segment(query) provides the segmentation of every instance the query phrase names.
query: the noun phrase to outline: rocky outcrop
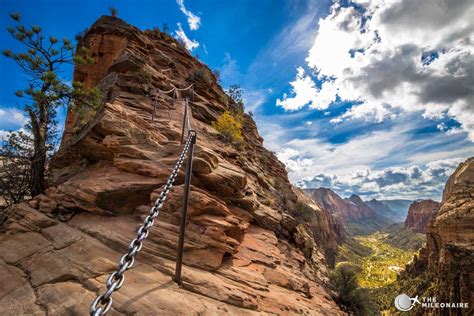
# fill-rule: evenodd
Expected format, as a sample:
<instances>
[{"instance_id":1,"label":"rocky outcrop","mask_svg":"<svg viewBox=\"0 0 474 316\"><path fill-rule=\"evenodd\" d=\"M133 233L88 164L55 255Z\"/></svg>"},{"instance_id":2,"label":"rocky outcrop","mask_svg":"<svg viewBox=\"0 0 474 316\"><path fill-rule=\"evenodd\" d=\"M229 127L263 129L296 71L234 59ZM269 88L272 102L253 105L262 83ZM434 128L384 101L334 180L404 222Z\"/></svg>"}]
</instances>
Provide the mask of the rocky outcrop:
<instances>
[{"instance_id":1,"label":"rocky outcrop","mask_svg":"<svg viewBox=\"0 0 474 316\"><path fill-rule=\"evenodd\" d=\"M350 219L360 219L367 218L375 216L377 216L377 213L362 200L358 195L352 194L349 198L343 199L351 210L350 215L351 215Z\"/></svg>"},{"instance_id":2,"label":"rocky outcrop","mask_svg":"<svg viewBox=\"0 0 474 316\"><path fill-rule=\"evenodd\" d=\"M317 189L304 189L304 192L324 209L342 222L344 223L348 220L352 219L357 217L355 210L342 198L330 189L324 188L319 188Z\"/></svg>"},{"instance_id":3,"label":"rocky outcrop","mask_svg":"<svg viewBox=\"0 0 474 316\"><path fill-rule=\"evenodd\" d=\"M436 296L437 302L468 303L470 308L456 309L432 309L433 315L474 315L474 291L473 287L474 263L474 158L470 158L459 166L447 182L443 195L443 200L439 211L429 224L427 230L427 246L421 250L419 255L411 265L407 266L407 273L402 276L402 280L418 280L416 287L410 295L429 296ZM419 310L418 314L422 314L425 310Z\"/></svg>"},{"instance_id":4,"label":"rocky outcrop","mask_svg":"<svg viewBox=\"0 0 474 316\"><path fill-rule=\"evenodd\" d=\"M416 201L411 204L405 222L405 227L413 230L420 233L425 233L428 225L431 219L435 216L438 211L440 207L440 203L432 200L422 200L420 201Z\"/></svg>"},{"instance_id":5,"label":"rocky outcrop","mask_svg":"<svg viewBox=\"0 0 474 316\"><path fill-rule=\"evenodd\" d=\"M194 83L194 94L189 94L193 124L198 134L196 147L186 235L182 287L177 286L172 280L178 236L184 177L182 170L132 269L126 272L125 285L115 294L111 314L168 314L216 315L226 313L240 315L288 314L335 315L342 313L332 299L325 286L328 253L336 248L336 240L325 212L315 206L309 207L290 184L283 164L263 146L254 121L243 113L244 143L239 147L223 142L211 125L225 110L239 108L226 95L209 69L191 55L173 38L156 30L143 32L117 18L101 17L90 29L82 41L96 64L76 66L74 77L86 87L98 87L101 92L101 108L95 109L82 105L80 112L68 112L62 144L52 163L52 185L45 194L7 209L9 216L0 239L0 309L3 314L87 314L90 303L97 294L103 292L106 277L117 268L117 263L168 177L181 150L180 137L184 104L160 93L156 99L156 116L152 122L153 101L149 91L155 89L168 90L172 85L183 88ZM307 206L304 220L298 217L294 207L302 203Z\"/></svg>"},{"instance_id":6,"label":"rocky outcrop","mask_svg":"<svg viewBox=\"0 0 474 316\"><path fill-rule=\"evenodd\" d=\"M366 233L384 228L393 223L392 221L380 215L357 195L351 195L351 197L343 199L338 194L327 188L320 188L316 189L305 189L304 192L325 210L334 217L336 221L345 226L349 227L349 231L357 234L362 233Z\"/></svg>"}]
</instances>

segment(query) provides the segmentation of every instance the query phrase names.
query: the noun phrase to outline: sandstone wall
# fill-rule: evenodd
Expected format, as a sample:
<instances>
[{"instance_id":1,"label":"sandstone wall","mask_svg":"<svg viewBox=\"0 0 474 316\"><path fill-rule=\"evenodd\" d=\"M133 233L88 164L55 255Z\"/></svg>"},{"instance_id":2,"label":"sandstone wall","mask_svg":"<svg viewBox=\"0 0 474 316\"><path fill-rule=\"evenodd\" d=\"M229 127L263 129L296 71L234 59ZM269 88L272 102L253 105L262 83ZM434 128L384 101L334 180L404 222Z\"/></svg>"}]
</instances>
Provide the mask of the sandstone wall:
<instances>
[{"instance_id":1,"label":"sandstone wall","mask_svg":"<svg viewBox=\"0 0 474 316\"><path fill-rule=\"evenodd\" d=\"M428 225L431 219L435 216L439 209L441 204L435 201L431 200L423 200L421 201L417 201L411 204L408 211L407 217L405 221L405 227L413 230L420 233L425 233Z\"/></svg>"},{"instance_id":2,"label":"sandstone wall","mask_svg":"<svg viewBox=\"0 0 474 316\"><path fill-rule=\"evenodd\" d=\"M427 230L427 246L421 250L419 255L411 265L407 266L407 273L403 276L403 280L416 280L420 282L414 290L417 295L435 296L438 302L466 302L471 306L467 309L457 309L433 310L434 315L474 315L474 284L473 280L474 274L474 158L470 158L459 166L447 182L444 192L442 204L437 214L429 224ZM417 312L422 315L422 309Z\"/></svg>"}]
</instances>

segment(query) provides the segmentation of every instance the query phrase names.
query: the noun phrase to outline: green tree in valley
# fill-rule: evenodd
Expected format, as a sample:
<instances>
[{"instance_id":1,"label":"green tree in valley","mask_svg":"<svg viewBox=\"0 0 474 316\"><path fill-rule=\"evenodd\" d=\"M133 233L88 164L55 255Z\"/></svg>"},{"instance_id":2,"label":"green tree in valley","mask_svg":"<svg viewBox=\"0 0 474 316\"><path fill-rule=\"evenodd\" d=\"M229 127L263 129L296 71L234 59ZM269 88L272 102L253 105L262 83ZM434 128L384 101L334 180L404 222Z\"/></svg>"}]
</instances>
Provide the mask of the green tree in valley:
<instances>
[{"instance_id":1,"label":"green tree in valley","mask_svg":"<svg viewBox=\"0 0 474 316\"><path fill-rule=\"evenodd\" d=\"M91 89L86 91L80 83L71 84L59 75L62 65L75 63L84 64L94 62L91 58L87 57L87 49L81 48L76 56L76 48L69 39L64 38L60 40L52 36L47 37L42 33L42 29L38 26L27 27L21 23L20 15L16 13L10 15L16 25L7 28L8 32L24 46L24 52L15 53L8 49L2 51L3 55L15 61L26 76L28 81L26 88L15 92L23 101L22 108L30 119L26 127L31 134L32 140L32 153L30 159L30 175L29 179L31 194L33 196L43 193L46 187L45 178L45 170L48 148L55 131L55 115L58 107L68 105L74 110L85 104L96 109L99 103L99 94L97 89Z\"/></svg>"}]
</instances>

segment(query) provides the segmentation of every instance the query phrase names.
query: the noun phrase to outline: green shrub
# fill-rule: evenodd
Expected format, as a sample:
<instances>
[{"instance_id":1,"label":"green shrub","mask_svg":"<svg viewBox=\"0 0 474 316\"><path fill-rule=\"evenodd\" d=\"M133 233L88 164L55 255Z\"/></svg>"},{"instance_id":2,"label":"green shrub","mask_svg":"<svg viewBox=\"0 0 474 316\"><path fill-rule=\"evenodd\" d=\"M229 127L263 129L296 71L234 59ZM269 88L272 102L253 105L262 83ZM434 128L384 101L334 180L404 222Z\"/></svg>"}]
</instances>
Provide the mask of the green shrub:
<instances>
[{"instance_id":1,"label":"green shrub","mask_svg":"<svg viewBox=\"0 0 474 316\"><path fill-rule=\"evenodd\" d=\"M212 72L213 75L218 83L220 83L221 82L220 77L220 71L216 69L215 68Z\"/></svg>"},{"instance_id":2,"label":"green shrub","mask_svg":"<svg viewBox=\"0 0 474 316\"><path fill-rule=\"evenodd\" d=\"M216 121L212 123L212 127L216 129L222 136L227 142L242 143L243 141L243 137L241 131L242 127L241 118L233 115L229 111L225 111Z\"/></svg>"},{"instance_id":3,"label":"green shrub","mask_svg":"<svg viewBox=\"0 0 474 316\"><path fill-rule=\"evenodd\" d=\"M348 264L340 264L336 269L331 272L329 276L330 282L330 288L337 293L335 299L335 300L342 308L355 314L356 315L378 315L375 303L372 299L368 290L363 288L360 288L358 284L356 275L360 267Z\"/></svg>"},{"instance_id":4,"label":"green shrub","mask_svg":"<svg viewBox=\"0 0 474 316\"><path fill-rule=\"evenodd\" d=\"M194 68L191 72L191 76L190 74L189 80L196 83L201 83L210 84L211 82L211 78L209 72L206 68L202 67L200 68Z\"/></svg>"},{"instance_id":5,"label":"green shrub","mask_svg":"<svg viewBox=\"0 0 474 316\"><path fill-rule=\"evenodd\" d=\"M229 97L225 94L219 96L219 101L222 105L227 106L229 102L228 98Z\"/></svg>"},{"instance_id":6,"label":"green shrub","mask_svg":"<svg viewBox=\"0 0 474 316\"><path fill-rule=\"evenodd\" d=\"M305 203L299 201L294 204L293 209L293 213L294 217L299 221L297 222L306 222L313 218L315 210Z\"/></svg>"}]
</instances>

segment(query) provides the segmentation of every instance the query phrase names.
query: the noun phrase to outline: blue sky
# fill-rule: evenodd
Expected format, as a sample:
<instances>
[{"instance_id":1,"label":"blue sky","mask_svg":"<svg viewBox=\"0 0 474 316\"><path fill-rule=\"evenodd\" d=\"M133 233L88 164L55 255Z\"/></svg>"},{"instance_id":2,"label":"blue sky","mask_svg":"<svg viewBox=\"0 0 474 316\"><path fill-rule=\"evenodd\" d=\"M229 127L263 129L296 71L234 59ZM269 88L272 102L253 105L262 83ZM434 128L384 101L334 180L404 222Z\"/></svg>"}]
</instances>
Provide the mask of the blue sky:
<instances>
[{"instance_id":1,"label":"blue sky","mask_svg":"<svg viewBox=\"0 0 474 316\"><path fill-rule=\"evenodd\" d=\"M344 196L356 193L366 198L440 198L444 184L459 162L474 154L473 24L468 17L474 13L473 3L465 0L416 2L404 0L387 4L382 1L305 1L301 0L221 1L191 0L131 1L45 1L0 0L0 48L21 49L4 29L11 23L7 13L20 12L25 23L41 25L46 34L70 38L90 25L111 6L117 7L120 18L142 29L168 24L169 32L184 40L191 51L211 68L219 70L223 85L240 84L245 90L246 109L253 112L266 146L275 152L286 165L292 182L305 187L329 186ZM20 128L26 121L18 109L22 105L13 93L24 85L24 79L13 62L1 56L0 61L0 134ZM64 77L70 77L73 69L65 66ZM64 109L57 118L61 124L64 120Z\"/></svg>"}]
</instances>

